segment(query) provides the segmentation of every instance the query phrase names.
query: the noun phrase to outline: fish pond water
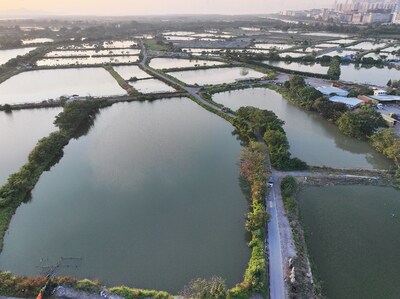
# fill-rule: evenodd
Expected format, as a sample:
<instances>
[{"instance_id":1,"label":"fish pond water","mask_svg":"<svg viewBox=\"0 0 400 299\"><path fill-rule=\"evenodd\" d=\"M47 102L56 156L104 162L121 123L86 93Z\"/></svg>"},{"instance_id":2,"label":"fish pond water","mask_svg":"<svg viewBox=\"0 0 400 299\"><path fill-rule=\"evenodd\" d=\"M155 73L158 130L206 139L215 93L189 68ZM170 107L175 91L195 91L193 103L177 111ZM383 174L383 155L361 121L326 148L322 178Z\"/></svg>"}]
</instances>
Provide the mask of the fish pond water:
<instances>
[{"instance_id":1,"label":"fish pond water","mask_svg":"<svg viewBox=\"0 0 400 299\"><path fill-rule=\"evenodd\" d=\"M250 255L244 225L248 204L239 185L239 165L241 146L231 133L234 129L228 122L208 112L186 98L174 98L150 102L119 103L101 111L88 135L72 141L65 149L64 158L49 171L43 174L33 191L31 200L17 209L5 237L4 248L0 256L0 269L9 270L16 274L32 275L39 274L40 266L56 263L60 257L82 257L82 262L78 268L60 268L59 275L72 275L82 278L99 279L108 285L127 285L133 287L166 290L176 294L193 278L217 275L225 278L229 288L242 280Z\"/></svg>"},{"instance_id":2,"label":"fish pond water","mask_svg":"<svg viewBox=\"0 0 400 299\"><path fill-rule=\"evenodd\" d=\"M399 234L400 228L400 191L391 188L368 186L331 186L327 187L311 187L299 192L299 208L306 235L306 242L316 275L321 280L324 294L332 299L398 298L400 291L400 274L399 270L400 264L399 254L400 240Z\"/></svg>"},{"instance_id":3,"label":"fish pond water","mask_svg":"<svg viewBox=\"0 0 400 299\"><path fill-rule=\"evenodd\" d=\"M241 79L250 78L260 78L266 75L251 69L239 67L233 67L231 68L218 68L199 70L194 70L177 72L173 72L167 73L170 75L188 84L192 85L196 84L201 85L212 84L216 84L231 83Z\"/></svg>"},{"instance_id":4,"label":"fish pond water","mask_svg":"<svg viewBox=\"0 0 400 299\"><path fill-rule=\"evenodd\" d=\"M79 69L65 69L43 70L24 72L12 77L0 84L0 104L7 104L27 103L40 102L44 100L53 99L66 95L92 96L96 97L103 96L108 96L123 95L127 93L123 90L109 73L104 68L81 68Z\"/></svg>"},{"instance_id":5,"label":"fish pond water","mask_svg":"<svg viewBox=\"0 0 400 299\"><path fill-rule=\"evenodd\" d=\"M57 130L53 123L56 115L57 115L63 110L60 108L48 108L46 109L20 110L13 111L12 113L0 112L0 138L3 142L0 151L0 186L4 184L9 176L10 175L18 171L20 167L24 165L27 161L28 155L35 146L39 139L48 136L49 133Z\"/></svg>"},{"instance_id":6,"label":"fish pond water","mask_svg":"<svg viewBox=\"0 0 400 299\"><path fill-rule=\"evenodd\" d=\"M281 120L285 121L284 127L289 142L292 155L301 159L311 165L352 168L372 168L385 169L389 168L392 163L382 155L376 152L369 143L357 140L342 134L334 124L329 122L316 113L305 111L287 101L278 93L269 89L263 88L239 90L220 93L213 96L214 101L235 110L243 106L253 106L262 109L267 109L273 111Z\"/></svg>"}]
</instances>

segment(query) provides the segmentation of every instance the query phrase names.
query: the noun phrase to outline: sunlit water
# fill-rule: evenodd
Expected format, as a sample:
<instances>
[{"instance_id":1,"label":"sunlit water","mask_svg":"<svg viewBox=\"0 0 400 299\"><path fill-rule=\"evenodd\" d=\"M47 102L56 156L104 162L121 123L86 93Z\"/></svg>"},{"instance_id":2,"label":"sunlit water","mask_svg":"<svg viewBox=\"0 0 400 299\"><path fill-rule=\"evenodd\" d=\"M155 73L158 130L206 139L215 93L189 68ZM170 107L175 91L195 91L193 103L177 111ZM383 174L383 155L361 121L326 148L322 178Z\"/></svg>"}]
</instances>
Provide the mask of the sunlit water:
<instances>
[{"instance_id":1,"label":"sunlit water","mask_svg":"<svg viewBox=\"0 0 400 299\"><path fill-rule=\"evenodd\" d=\"M253 106L262 109L272 110L281 119L285 122L284 128L288 138L292 155L301 159L311 165L352 168L352 167L371 168L389 168L392 163L387 159L373 149L371 145L366 142L360 141L342 134L334 124L329 122L316 113L308 112L303 110L287 101L278 93L268 89L262 88L240 90L220 93L213 96L214 101L232 109L236 110L242 106Z\"/></svg>"},{"instance_id":2,"label":"sunlit water","mask_svg":"<svg viewBox=\"0 0 400 299\"><path fill-rule=\"evenodd\" d=\"M111 75L104 68L84 68L80 69L66 69L44 70L24 72L17 75L0 84L0 104L7 104L40 102L44 100L53 99L66 95L93 96L98 97L103 96L123 95L127 93L122 89Z\"/></svg>"},{"instance_id":3,"label":"sunlit water","mask_svg":"<svg viewBox=\"0 0 400 299\"><path fill-rule=\"evenodd\" d=\"M248 205L239 186L239 163L241 146L232 134L233 127L222 119L208 112L189 100L174 98L151 103L145 102L120 103L102 110L89 134L70 142L61 161L48 172L44 173L33 191L31 201L19 207L6 234L4 250L0 256L0 270L10 270L16 274L39 274L40 270L37 266L54 263L61 257L82 257L82 262L79 268L59 268L58 275L68 274L83 278L99 278L108 285L126 285L134 287L166 290L176 293L193 278L217 275L226 278L229 288L241 281L249 258L244 223Z\"/></svg>"},{"instance_id":4,"label":"sunlit water","mask_svg":"<svg viewBox=\"0 0 400 299\"><path fill-rule=\"evenodd\" d=\"M21 166L27 162L28 155L35 146L39 139L45 137L51 132L57 130L53 124L55 116L61 112L61 108L50 108L48 109L39 109L14 111L11 113L0 112L0 138L1 142L0 153L0 186L5 183L10 174L17 172Z\"/></svg>"}]
</instances>

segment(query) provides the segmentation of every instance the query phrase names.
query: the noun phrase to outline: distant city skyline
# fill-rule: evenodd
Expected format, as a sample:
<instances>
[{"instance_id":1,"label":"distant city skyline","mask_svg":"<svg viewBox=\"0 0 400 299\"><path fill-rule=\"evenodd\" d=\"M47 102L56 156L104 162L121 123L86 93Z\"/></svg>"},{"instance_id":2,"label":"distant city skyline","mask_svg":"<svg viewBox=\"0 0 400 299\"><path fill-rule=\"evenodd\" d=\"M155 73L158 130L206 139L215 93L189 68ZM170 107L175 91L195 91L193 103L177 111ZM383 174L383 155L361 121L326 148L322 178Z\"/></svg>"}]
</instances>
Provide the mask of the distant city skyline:
<instances>
[{"instance_id":1,"label":"distant city skyline","mask_svg":"<svg viewBox=\"0 0 400 299\"><path fill-rule=\"evenodd\" d=\"M39 12L51 14L72 15L76 14L83 15L131 15L174 14L255 14L274 13L283 10L299 10L315 8L333 7L335 1L331 0L284 0L280 1L274 0L116 0L112 1L98 0L84 0L74 3L70 0L22 0L4 1L0 1L0 13L7 13L20 10L28 10L32 12Z\"/></svg>"}]
</instances>

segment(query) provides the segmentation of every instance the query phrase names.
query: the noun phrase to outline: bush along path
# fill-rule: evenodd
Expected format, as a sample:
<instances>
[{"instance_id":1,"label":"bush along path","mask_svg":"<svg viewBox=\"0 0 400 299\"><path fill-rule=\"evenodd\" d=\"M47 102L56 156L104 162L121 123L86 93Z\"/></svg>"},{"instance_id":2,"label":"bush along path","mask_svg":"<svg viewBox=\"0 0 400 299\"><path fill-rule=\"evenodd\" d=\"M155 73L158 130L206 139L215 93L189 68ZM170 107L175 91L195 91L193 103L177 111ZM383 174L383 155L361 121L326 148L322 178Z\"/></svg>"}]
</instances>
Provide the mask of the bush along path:
<instances>
[{"instance_id":1,"label":"bush along path","mask_svg":"<svg viewBox=\"0 0 400 299\"><path fill-rule=\"evenodd\" d=\"M240 299L249 298L254 294L261 294L264 298L268 296L267 274L268 272L268 262L266 258L265 247L266 226L269 216L265 208L264 201L267 190L266 185L266 181L269 174L266 170L267 149L262 143L250 142L247 148L242 151L240 170L241 178L249 191L251 210L247 215L246 228L251 234L251 240L249 244L252 251L250 260L244 276L244 280L229 291L227 298L235 298Z\"/></svg>"}]
</instances>

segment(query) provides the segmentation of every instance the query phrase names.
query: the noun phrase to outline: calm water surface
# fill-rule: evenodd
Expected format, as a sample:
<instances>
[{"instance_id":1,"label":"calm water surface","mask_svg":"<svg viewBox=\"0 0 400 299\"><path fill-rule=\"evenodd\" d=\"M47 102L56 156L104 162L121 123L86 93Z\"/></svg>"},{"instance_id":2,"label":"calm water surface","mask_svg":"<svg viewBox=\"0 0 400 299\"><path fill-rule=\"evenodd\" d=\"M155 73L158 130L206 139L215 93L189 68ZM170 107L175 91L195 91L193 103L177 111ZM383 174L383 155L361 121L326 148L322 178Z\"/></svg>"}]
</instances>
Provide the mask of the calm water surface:
<instances>
[{"instance_id":1,"label":"calm water surface","mask_svg":"<svg viewBox=\"0 0 400 299\"><path fill-rule=\"evenodd\" d=\"M99 278L108 285L125 285L142 288L161 289L176 293L193 278L218 275L226 278L229 288L241 281L250 255L246 242L244 223L248 205L240 189L238 180L240 152L241 148L238 141L231 134L233 127L227 122L208 112L189 100L176 98L149 103L122 103L103 110L88 135L70 142L60 163L42 176L32 194L32 201L19 207L6 234L4 250L0 256L0 268L19 274L38 274L41 258L48 259L44 263L56 262L59 257L83 257L81 266L77 269L61 269L60 274L71 274L78 277Z\"/></svg>"},{"instance_id":2,"label":"calm water surface","mask_svg":"<svg viewBox=\"0 0 400 299\"><path fill-rule=\"evenodd\" d=\"M159 69L180 68L192 67L197 66L211 66L224 64L223 62L207 60L186 59L170 58L155 58L151 60L150 65L152 68Z\"/></svg>"},{"instance_id":3,"label":"calm water surface","mask_svg":"<svg viewBox=\"0 0 400 299\"><path fill-rule=\"evenodd\" d=\"M24 72L12 77L4 82L0 84L0 104L10 103L9 104L32 102L40 102L51 98L55 99L63 95L70 95L77 94L80 96L105 96L124 95L126 92L122 89L111 75L104 68L84 68L80 69L65 69L43 70Z\"/></svg>"},{"instance_id":4,"label":"calm water surface","mask_svg":"<svg viewBox=\"0 0 400 299\"><path fill-rule=\"evenodd\" d=\"M130 83L134 88L140 92L145 94L150 93L171 92L175 92L176 90L172 87L161 81L157 79L146 79L144 80L139 80L134 82L130 82Z\"/></svg>"},{"instance_id":5,"label":"calm water surface","mask_svg":"<svg viewBox=\"0 0 400 299\"><path fill-rule=\"evenodd\" d=\"M322 66L319 64L315 63L311 64L307 64L296 62L275 61L265 61L264 63L274 66L290 70L300 71L305 72L323 74L327 74L328 68L330 67L326 66Z\"/></svg>"},{"instance_id":6,"label":"calm water surface","mask_svg":"<svg viewBox=\"0 0 400 299\"><path fill-rule=\"evenodd\" d=\"M33 47L29 47L27 48L10 49L6 50L0 50L0 65L4 64L9 61L9 60L18 56L18 55L22 55L21 56L26 54L33 50L37 49Z\"/></svg>"},{"instance_id":7,"label":"calm water surface","mask_svg":"<svg viewBox=\"0 0 400 299\"><path fill-rule=\"evenodd\" d=\"M366 142L356 140L342 134L335 125L327 121L317 114L305 111L295 106L286 100L278 93L268 89L262 88L250 89L226 92L214 95L213 100L227 107L236 110L242 106L253 106L258 108L271 110L275 112L279 118L285 121L284 127L290 144L290 150L293 156L297 157L312 165L338 167L344 167L381 168L385 169L390 168L391 162L377 152Z\"/></svg>"},{"instance_id":8,"label":"calm water surface","mask_svg":"<svg viewBox=\"0 0 400 299\"><path fill-rule=\"evenodd\" d=\"M382 67L384 68L374 67L369 68L359 67L352 64L347 65L341 65L341 75L340 79L345 81L349 81L358 83L362 83L373 84L381 86L385 86L389 80L398 80L400 77L400 70L394 68Z\"/></svg>"},{"instance_id":9,"label":"calm water surface","mask_svg":"<svg viewBox=\"0 0 400 299\"><path fill-rule=\"evenodd\" d=\"M266 75L251 69L238 67L234 67L232 68L218 68L212 69L196 70L177 72L170 72L169 75L173 76L182 81L188 84L193 85L197 83L199 85L214 84L231 83L238 79L251 78L260 78Z\"/></svg>"},{"instance_id":10,"label":"calm water surface","mask_svg":"<svg viewBox=\"0 0 400 299\"><path fill-rule=\"evenodd\" d=\"M111 64L130 63L134 63L139 60L139 56L135 55L130 55L128 56L115 56L93 57L71 58L47 58L39 60L35 63L39 66L67 66L88 65L98 65Z\"/></svg>"},{"instance_id":11,"label":"calm water surface","mask_svg":"<svg viewBox=\"0 0 400 299\"><path fill-rule=\"evenodd\" d=\"M330 187L319 187L308 188L300 193L300 211L306 232L306 240L310 255L317 270L317 275L323 282L323 290L330 299L398 298L400 291L400 269L399 251L400 243L400 191L390 188L367 186L332 186Z\"/></svg>"},{"instance_id":12,"label":"calm water surface","mask_svg":"<svg viewBox=\"0 0 400 299\"><path fill-rule=\"evenodd\" d=\"M40 109L13 111L10 115L3 112L0 113L0 140L2 141L0 149L0 186L6 182L9 175L18 171L21 166L27 162L28 155L35 146L39 139L45 137L51 132L57 130L53 123L55 116L59 114L62 110L61 108L51 108L47 109Z\"/></svg>"},{"instance_id":13,"label":"calm water surface","mask_svg":"<svg viewBox=\"0 0 400 299\"><path fill-rule=\"evenodd\" d=\"M380 86L386 86L386 83L390 80L397 80L397 78L400 78L400 72L397 68L381 67L383 68L376 67L372 67L368 68L357 66L353 64L349 64L347 65L341 65L341 75L340 80L341 80L359 83L372 84ZM317 63L313 64L306 64L295 62L290 63L282 61L265 61L265 63L275 66L291 70L322 74L327 74L328 68ZM326 54L329 55L341 55L354 54L354 52L344 51L340 53L336 51Z\"/></svg>"},{"instance_id":14,"label":"calm water surface","mask_svg":"<svg viewBox=\"0 0 400 299\"><path fill-rule=\"evenodd\" d=\"M115 71L119 73L125 80L129 80L130 78L135 77L138 79L149 78L151 78L151 75L150 75L135 65L130 65L128 66L116 66L114 67Z\"/></svg>"}]
</instances>

